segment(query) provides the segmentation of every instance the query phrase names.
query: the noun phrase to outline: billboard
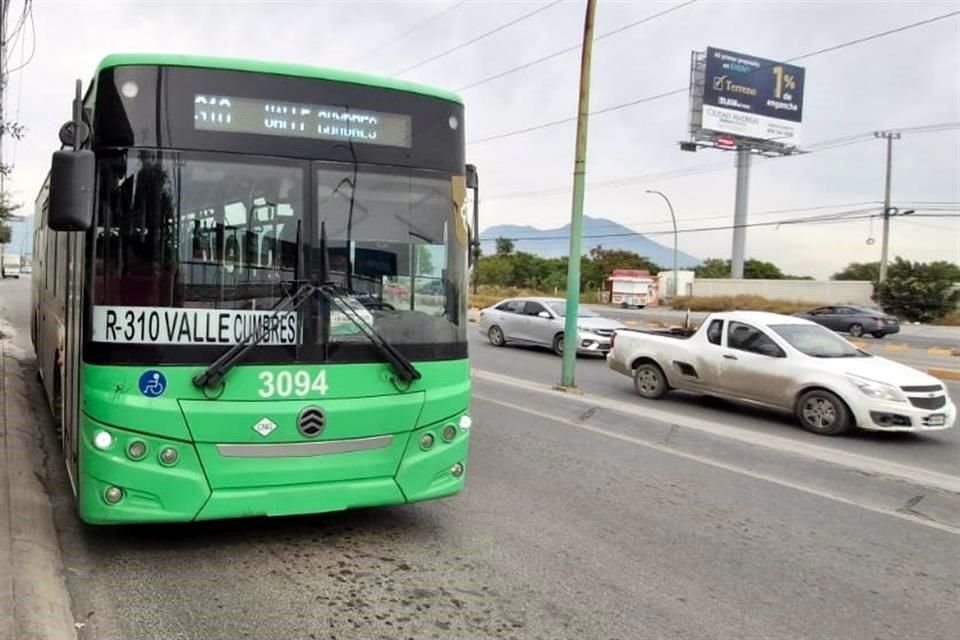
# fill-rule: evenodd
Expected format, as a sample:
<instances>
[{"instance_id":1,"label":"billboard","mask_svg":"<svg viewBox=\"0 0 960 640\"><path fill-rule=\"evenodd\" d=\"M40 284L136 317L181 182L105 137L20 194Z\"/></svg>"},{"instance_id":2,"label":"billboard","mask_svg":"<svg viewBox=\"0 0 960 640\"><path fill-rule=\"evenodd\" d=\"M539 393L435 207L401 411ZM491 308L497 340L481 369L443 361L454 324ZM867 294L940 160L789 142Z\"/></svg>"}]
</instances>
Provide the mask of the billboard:
<instances>
[{"instance_id":1,"label":"billboard","mask_svg":"<svg viewBox=\"0 0 960 640\"><path fill-rule=\"evenodd\" d=\"M799 146L802 120L805 71L800 67L731 51L709 47L692 77L691 95L699 104L695 105L696 117L692 123L695 135L727 134L740 138L756 140L787 148Z\"/></svg>"}]
</instances>

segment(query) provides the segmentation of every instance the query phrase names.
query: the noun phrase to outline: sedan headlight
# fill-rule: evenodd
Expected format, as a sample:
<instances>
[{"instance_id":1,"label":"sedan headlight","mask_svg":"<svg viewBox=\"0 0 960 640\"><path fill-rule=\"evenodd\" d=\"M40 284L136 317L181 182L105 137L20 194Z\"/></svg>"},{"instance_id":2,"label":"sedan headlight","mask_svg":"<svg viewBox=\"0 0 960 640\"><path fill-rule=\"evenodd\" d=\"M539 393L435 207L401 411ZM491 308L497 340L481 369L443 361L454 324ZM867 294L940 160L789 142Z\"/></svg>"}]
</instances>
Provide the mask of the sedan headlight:
<instances>
[{"instance_id":1,"label":"sedan headlight","mask_svg":"<svg viewBox=\"0 0 960 640\"><path fill-rule=\"evenodd\" d=\"M906 402L906 398L900 390L894 386L853 375L847 374L848 379L865 395L874 399L891 401L896 402Z\"/></svg>"}]
</instances>

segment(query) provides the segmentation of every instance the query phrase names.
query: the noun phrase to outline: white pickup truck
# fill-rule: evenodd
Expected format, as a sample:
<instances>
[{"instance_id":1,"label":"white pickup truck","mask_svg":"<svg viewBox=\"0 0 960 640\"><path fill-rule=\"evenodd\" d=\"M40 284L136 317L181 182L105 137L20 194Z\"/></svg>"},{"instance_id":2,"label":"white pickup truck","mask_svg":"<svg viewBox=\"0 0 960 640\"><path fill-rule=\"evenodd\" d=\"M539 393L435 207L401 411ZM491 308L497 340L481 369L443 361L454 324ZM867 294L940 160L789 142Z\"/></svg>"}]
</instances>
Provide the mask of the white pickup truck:
<instances>
[{"instance_id":1,"label":"white pickup truck","mask_svg":"<svg viewBox=\"0 0 960 640\"><path fill-rule=\"evenodd\" d=\"M775 408L793 413L804 428L821 435L838 435L853 427L882 431L932 431L954 427L957 411L941 381L913 368L862 351L828 329L802 318L757 312L729 312L709 315L695 332L651 332L636 330L617 330L607 360L609 368L633 378L636 391L646 399L659 399L672 389L697 392Z\"/></svg>"},{"instance_id":2,"label":"white pickup truck","mask_svg":"<svg viewBox=\"0 0 960 640\"><path fill-rule=\"evenodd\" d=\"M0 256L0 275L4 278L19 278L21 274L21 256L17 254L2 253Z\"/></svg>"}]
</instances>

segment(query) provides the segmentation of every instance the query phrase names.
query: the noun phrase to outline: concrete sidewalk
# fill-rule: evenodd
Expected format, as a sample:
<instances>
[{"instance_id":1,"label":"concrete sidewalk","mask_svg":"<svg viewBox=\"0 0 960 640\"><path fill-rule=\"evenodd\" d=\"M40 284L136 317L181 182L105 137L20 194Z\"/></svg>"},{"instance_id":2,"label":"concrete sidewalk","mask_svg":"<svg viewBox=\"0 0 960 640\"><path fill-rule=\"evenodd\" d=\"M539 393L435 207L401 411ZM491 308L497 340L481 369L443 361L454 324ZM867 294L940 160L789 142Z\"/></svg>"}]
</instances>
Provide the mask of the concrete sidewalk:
<instances>
[{"instance_id":1,"label":"concrete sidewalk","mask_svg":"<svg viewBox=\"0 0 960 640\"><path fill-rule=\"evenodd\" d=\"M50 497L44 485L46 476L39 430L32 419L23 366L12 354L8 339L0 339L0 640L74 640L76 633L62 567L58 538L54 527ZM0 332L11 331L0 323Z\"/></svg>"}]
</instances>

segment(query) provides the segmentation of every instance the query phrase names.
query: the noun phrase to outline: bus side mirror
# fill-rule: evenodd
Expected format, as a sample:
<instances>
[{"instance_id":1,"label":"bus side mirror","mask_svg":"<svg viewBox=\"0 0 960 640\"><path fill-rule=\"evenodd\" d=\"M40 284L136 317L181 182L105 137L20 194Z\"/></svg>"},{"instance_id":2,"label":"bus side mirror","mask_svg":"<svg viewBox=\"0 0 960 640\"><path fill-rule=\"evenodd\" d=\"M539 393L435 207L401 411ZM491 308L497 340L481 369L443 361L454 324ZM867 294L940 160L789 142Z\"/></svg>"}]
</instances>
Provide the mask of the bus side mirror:
<instances>
[{"instance_id":1,"label":"bus side mirror","mask_svg":"<svg viewBox=\"0 0 960 640\"><path fill-rule=\"evenodd\" d=\"M477 169L475 165L471 164L466 164L465 169L465 182L467 188L473 190L473 217L471 247L468 257L468 266L472 267L475 262L479 260L480 247L479 236L479 186Z\"/></svg>"},{"instance_id":2,"label":"bus side mirror","mask_svg":"<svg viewBox=\"0 0 960 640\"><path fill-rule=\"evenodd\" d=\"M55 231L83 231L89 229L92 224L93 212L93 199L95 156L91 150L61 150L54 152L50 177L49 193L48 224L49 228Z\"/></svg>"}]
</instances>

